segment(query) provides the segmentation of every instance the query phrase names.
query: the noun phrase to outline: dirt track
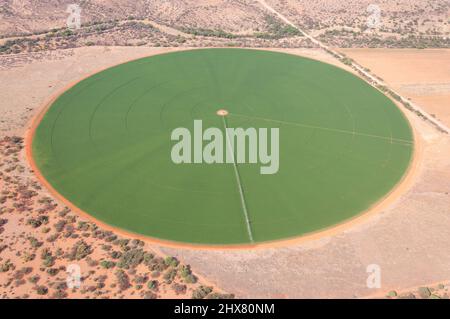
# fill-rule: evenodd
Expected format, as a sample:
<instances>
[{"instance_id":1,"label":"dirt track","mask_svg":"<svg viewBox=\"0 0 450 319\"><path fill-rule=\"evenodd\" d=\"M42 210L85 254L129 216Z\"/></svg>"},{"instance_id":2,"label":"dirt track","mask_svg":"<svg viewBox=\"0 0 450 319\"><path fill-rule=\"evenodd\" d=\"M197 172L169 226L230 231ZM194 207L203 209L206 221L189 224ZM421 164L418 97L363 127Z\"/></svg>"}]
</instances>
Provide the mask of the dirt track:
<instances>
[{"instance_id":1,"label":"dirt track","mask_svg":"<svg viewBox=\"0 0 450 319\"><path fill-rule=\"evenodd\" d=\"M341 51L370 69L376 74L380 76L386 81L388 85L425 109L428 113L432 114L448 126L450 125L450 49L432 49L428 50L406 49L342 49Z\"/></svg>"}]
</instances>

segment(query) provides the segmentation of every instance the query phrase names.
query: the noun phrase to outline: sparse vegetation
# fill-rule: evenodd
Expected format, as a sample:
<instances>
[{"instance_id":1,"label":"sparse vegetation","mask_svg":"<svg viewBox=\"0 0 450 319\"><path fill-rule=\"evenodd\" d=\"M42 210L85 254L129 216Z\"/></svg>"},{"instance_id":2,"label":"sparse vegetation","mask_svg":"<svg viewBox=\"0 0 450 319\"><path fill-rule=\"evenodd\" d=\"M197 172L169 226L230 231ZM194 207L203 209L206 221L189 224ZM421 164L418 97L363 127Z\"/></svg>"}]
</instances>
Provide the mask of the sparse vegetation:
<instances>
[{"instance_id":1,"label":"sparse vegetation","mask_svg":"<svg viewBox=\"0 0 450 319\"><path fill-rule=\"evenodd\" d=\"M115 274L119 288L122 291L127 289L131 287L131 286L128 275L122 270L117 270Z\"/></svg>"},{"instance_id":2,"label":"sparse vegetation","mask_svg":"<svg viewBox=\"0 0 450 319\"><path fill-rule=\"evenodd\" d=\"M296 28L290 25L286 24L277 18L270 15L265 15L265 21L267 25L267 32L261 33L256 33L256 37L264 39L279 39L288 37L299 36L303 36L303 34Z\"/></svg>"},{"instance_id":3,"label":"sparse vegetation","mask_svg":"<svg viewBox=\"0 0 450 319\"><path fill-rule=\"evenodd\" d=\"M92 253L91 247L88 245L82 240L76 243L72 248L70 253L69 254L68 258L71 260L80 260Z\"/></svg>"},{"instance_id":4,"label":"sparse vegetation","mask_svg":"<svg viewBox=\"0 0 450 319\"><path fill-rule=\"evenodd\" d=\"M141 249L132 249L123 253L118 262L117 265L120 268L126 268L124 269L134 268L138 266L144 259L144 251Z\"/></svg>"},{"instance_id":5,"label":"sparse vegetation","mask_svg":"<svg viewBox=\"0 0 450 319\"><path fill-rule=\"evenodd\" d=\"M212 291L212 288L210 287L204 286L200 286L194 290L192 294L192 299L203 299L207 297Z\"/></svg>"}]
</instances>

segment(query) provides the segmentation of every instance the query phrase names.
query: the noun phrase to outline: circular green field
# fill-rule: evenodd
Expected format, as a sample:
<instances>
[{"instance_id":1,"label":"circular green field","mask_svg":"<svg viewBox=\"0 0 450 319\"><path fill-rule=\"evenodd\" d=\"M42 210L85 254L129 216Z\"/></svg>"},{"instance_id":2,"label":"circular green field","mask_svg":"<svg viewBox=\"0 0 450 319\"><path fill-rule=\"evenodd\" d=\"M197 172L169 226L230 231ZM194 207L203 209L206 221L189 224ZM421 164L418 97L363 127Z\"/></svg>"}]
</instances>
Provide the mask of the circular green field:
<instances>
[{"instance_id":1,"label":"circular green field","mask_svg":"<svg viewBox=\"0 0 450 319\"><path fill-rule=\"evenodd\" d=\"M78 207L103 222L139 234L171 241L206 244L236 244L276 240L305 234L326 228L362 213L390 192L401 179L408 167L413 151L413 140L410 126L399 109L385 96L357 77L339 68L316 61L291 55L264 51L236 49L203 49L166 54L142 59L114 67L83 80L59 97L48 110L36 130L32 146L34 160L45 178L58 192ZM174 164L171 158L171 149L176 142L171 141L172 130L179 127L193 128L195 120L203 120L203 128L216 127L223 131L223 118L215 113L220 109L227 109L226 123L232 128L279 128L280 141L279 172L271 175L260 175L261 164L236 164L224 164Z\"/></svg>"}]
</instances>

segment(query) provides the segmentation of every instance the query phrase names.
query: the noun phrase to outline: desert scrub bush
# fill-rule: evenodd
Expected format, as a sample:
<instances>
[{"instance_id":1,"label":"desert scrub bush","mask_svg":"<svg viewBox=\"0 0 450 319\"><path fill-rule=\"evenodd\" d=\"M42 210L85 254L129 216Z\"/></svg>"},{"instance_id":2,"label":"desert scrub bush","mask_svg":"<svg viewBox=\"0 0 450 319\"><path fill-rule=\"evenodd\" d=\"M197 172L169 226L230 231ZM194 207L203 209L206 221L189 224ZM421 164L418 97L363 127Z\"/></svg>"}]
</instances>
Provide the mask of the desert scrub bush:
<instances>
[{"instance_id":1,"label":"desert scrub bush","mask_svg":"<svg viewBox=\"0 0 450 319\"><path fill-rule=\"evenodd\" d=\"M197 277L192 274L189 275L185 277L183 277L183 282L184 282L188 284L193 284L197 282Z\"/></svg>"},{"instance_id":2,"label":"desert scrub bush","mask_svg":"<svg viewBox=\"0 0 450 319\"><path fill-rule=\"evenodd\" d=\"M153 260L154 256L152 253L146 252L145 251L144 258L144 264L148 266L149 263Z\"/></svg>"},{"instance_id":3,"label":"desert scrub bush","mask_svg":"<svg viewBox=\"0 0 450 319\"><path fill-rule=\"evenodd\" d=\"M221 30L216 30L201 28L196 28L198 29L192 28L184 28L180 31L182 31L185 33L191 34L197 36L209 37L213 37L231 39L237 38L240 36Z\"/></svg>"},{"instance_id":4,"label":"desert scrub bush","mask_svg":"<svg viewBox=\"0 0 450 319\"><path fill-rule=\"evenodd\" d=\"M4 226L8 221L7 219L0 219L0 227Z\"/></svg>"},{"instance_id":5,"label":"desert scrub bush","mask_svg":"<svg viewBox=\"0 0 450 319\"><path fill-rule=\"evenodd\" d=\"M116 239L113 243L114 245L118 245L119 246L123 249L125 249L125 246L126 248L129 242L129 240L127 239Z\"/></svg>"},{"instance_id":6,"label":"desert scrub bush","mask_svg":"<svg viewBox=\"0 0 450 319\"><path fill-rule=\"evenodd\" d=\"M71 36L75 34L72 30L68 29L66 29L61 31L60 31L58 35L63 37L67 37Z\"/></svg>"},{"instance_id":7,"label":"desert scrub bush","mask_svg":"<svg viewBox=\"0 0 450 319\"><path fill-rule=\"evenodd\" d=\"M224 294L211 292L206 298L207 299L233 299L235 298L234 294Z\"/></svg>"},{"instance_id":8,"label":"desert scrub bush","mask_svg":"<svg viewBox=\"0 0 450 319\"><path fill-rule=\"evenodd\" d=\"M213 290L211 287L203 286L198 286L192 293L192 299L203 299L207 297Z\"/></svg>"},{"instance_id":9,"label":"desert scrub bush","mask_svg":"<svg viewBox=\"0 0 450 319\"><path fill-rule=\"evenodd\" d=\"M4 263L0 264L0 272L7 272L11 270L14 270L15 267L14 266L10 261L11 260L6 260Z\"/></svg>"},{"instance_id":10,"label":"desert scrub bush","mask_svg":"<svg viewBox=\"0 0 450 319\"><path fill-rule=\"evenodd\" d=\"M190 284L195 283L197 282L197 278L193 275L189 265L181 265L179 272L179 273L181 277L184 282Z\"/></svg>"},{"instance_id":11,"label":"desert scrub bush","mask_svg":"<svg viewBox=\"0 0 450 319\"><path fill-rule=\"evenodd\" d=\"M36 293L39 295L46 295L48 292L48 288L46 286L40 285L42 286L37 286L36 289Z\"/></svg>"},{"instance_id":12,"label":"desert scrub bush","mask_svg":"<svg viewBox=\"0 0 450 319\"><path fill-rule=\"evenodd\" d=\"M43 258L42 265L45 267L52 267L55 263L55 258L52 256L50 255Z\"/></svg>"},{"instance_id":13,"label":"desert scrub bush","mask_svg":"<svg viewBox=\"0 0 450 319\"><path fill-rule=\"evenodd\" d=\"M83 231L88 231L90 227L89 228L89 223L84 221L79 221L77 227L78 230Z\"/></svg>"},{"instance_id":14,"label":"desert scrub bush","mask_svg":"<svg viewBox=\"0 0 450 319\"><path fill-rule=\"evenodd\" d=\"M150 280L152 281L148 281L147 284L148 289L155 290L157 290L159 285L158 281L156 280Z\"/></svg>"},{"instance_id":15,"label":"desert scrub bush","mask_svg":"<svg viewBox=\"0 0 450 319\"><path fill-rule=\"evenodd\" d=\"M117 236L115 235L110 235L106 237L105 240L107 242L112 242L116 240L117 238Z\"/></svg>"},{"instance_id":16,"label":"desert scrub bush","mask_svg":"<svg viewBox=\"0 0 450 319\"><path fill-rule=\"evenodd\" d=\"M135 247L141 247L145 245L146 244L142 241L138 239L133 239L131 243L131 245L133 245Z\"/></svg>"},{"instance_id":17,"label":"desert scrub bush","mask_svg":"<svg viewBox=\"0 0 450 319\"><path fill-rule=\"evenodd\" d=\"M429 288L427 287L420 287L418 290L419 296L424 299L426 299L430 297L431 296L431 292Z\"/></svg>"},{"instance_id":18,"label":"desert scrub bush","mask_svg":"<svg viewBox=\"0 0 450 319\"><path fill-rule=\"evenodd\" d=\"M118 286L121 291L125 290L131 287L128 275L122 270L117 270L115 274Z\"/></svg>"},{"instance_id":19,"label":"desert scrub bush","mask_svg":"<svg viewBox=\"0 0 450 319\"><path fill-rule=\"evenodd\" d=\"M96 288L99 289L103 289L105 287L105 283L103 282L99 282L96 284Z\"/></svg>"},{"instance_id":20,"label":"desert scrub bush","mask_svg":"<svg viewBox=\"0 0 450 319\"><path fill-rule=\"evenodd\" d=\"M27 221L27 225L29 225L33 228L37 228L44 224L47 224L48 222L48 216L40 216L37 218L29 218Z\"/></svg>"},{"instance_id":21,"label":"desert scrub bush","mask_svg":"<svg viewBox=\"0 0 450 319\"><path fill-rule=\"evenodd\" d=\"M397 297L397 292L393 290L391 291L389 291L386 296L387 297L392 298Z\"/></svg>"},{"instance_id":22,"label":"desert scrub bush","mask_svg":"<svg viewBox=\"0 0 450 319\"><path fill-rule=\"evenodd\" d=\"M61 232L63 231L65 226L66 226L66 220L60 220L56 223L55 223L54 227L57 232Z\"/></svg>"},{"instance_id":23,"label":"desert scrub bush","mask_svg":"<svg viewBox=\"0 0 450 319\"><path fill-rule=\"evenodd\" d=\"M20 190L21 197L24 199L29 199L38 195L38 193L32 190L25 189L21 189L23 190Z\"/></svg>"},{"instance_id":24,"label":"desert scrub bush","mask_svg":"<svg viewBox=\"0 0 450 319\"><path fill-rule=\"evenodd\" d=\"M145 292L143 296L144 299L156 299L157 297L158 296L154 293L150 291L146 292Z\"/></svg>"},{"instance_id":25,"label":"desert scrub bush","mask_svg":"<svg viewBox=\"0 0 450 319\"><path fill-rule=\"evenodd\" d=\"M33 284L35 284L40 280L40 276L36 274L37 275L34 275L28 278L28 281Z\"/></svg>"},{"instance_id":26,"label":"desert scrub bush","mask_svg":"<svg viewBox=\"0 0 450 319\"><path fill-rule=\"evenodd\" d=\"M52 254L49 248L43 248L41 252L40 256L42 260L46 259L47 257L51 257L52 255Z\"/></svg>"},{"instance_id":27,"label":"desert scrub bush","mask_svg":"<svg viewBox=\"0 0 450 319\"><path fill-rule=\"evenodd\" d=\"M68 223L72 224L76 222L76 216L74 215L69 215L65 217L67 218L66 219L67 223Z\"/></svg>"},{"instance_id":28,"label":"desert scrub bush","mask_svg":"<svg viewBox=\"0 0 450 319\"><path fill-rule=\"evenodd\" d=\"M58 212L58 216L61 217L65 217L69 212L70 214L70 209L66 207L66 209L65 207L62 211Z\"/></svg>"},{"instance_id":29,"label":"desert scrub bush","mask_svg":"<svg viewBox=\"0 0 450 319\"><path fill-rule=\"evenodd\" d=\"M48 270L46 271L48 275L53 276L51 277L55 276L59 273L59 269L57 268L48 268L50 269L46 269Z\"/></svg>"},{"instance_id":30,"label":"desert scrub bush","mask_svg":"<svg viewBox=\"0 0 450 319\"><path fill-rule=\"evenodd\" d=\"M177 269L173 268L169 268L164 274L163 277L164 281L168 284L172 283L172 282L175 278L177 274Z\"/></svg>"},{"instance_id":31,"label":"desert scrub bush","mask_svg":"<svg viewBox=\"0 0 450 319\"><path fill-rule=\"evenodd\" d=\"M268 15L264 17L267 27L268 33L257 33L256 36L257 38L268 39L279 39L288 37L299 36L303 35L298 29L287 24L275 17Z\"/></svg>"},{"instance_id":32,"label":"desert scrub bush","mask_svg":"<svg viewBox=\"0 0 450 319\"><path fill-rule=\"evenodd\" d=\"M38 201L38 203L43 204L49 204L53 203L53 202L52 198L48 197L49 196L45 196L41 198Z\"/></svg>"},{"instance_id":33,"label":"desert scrub bush","mask_svg":"<svg viewBox=\"0 0 450 319\"><path fill-rule=\"evenodd\" d=\"M33 269L34 268L28 267L24 267L16 271L13 276L14 279L22 279L24 276L29 274L32 273Z\"/></svg>"},{"instance_id":34,"label":"desert scrub bush","mask_svg":"<svg viewBox=\"0 0 450 319\"><path fill-rule=\"evenodd\" d=\"M171 256L164 258L164 262L168 267L172 266L170 267L177 267L179 263L179 261L174 257L169 257Z\"/></svg>"},{"instance_id":35,"label":"desert scrub bush","mask_svg":"<svg viewBox=\"0 0 450 319\"><path fill-rule=\"evenodd\" d=\"M148 281L148 277L144 275L137 275L134 279L134 281L135 283L140 285L144 284Z\"/></svg>"},{"instance_id":36,"label":"desert scrub bush","mask_svg":"<svg viewBox=\"0 0 450 319\"><path fill-rule=\"evenodd\" d=\"M168 268L168 267L165 263L163 258L159 257L156 257L149 261L148 265L149 270L154 272L155 271L161 272Z\"/></svg>"},{"instance_id":37,"label":"desert scrub bush","mask_svg":"<svg viewBox=\"0 0 450 319\"><path fill-rule=\"evenodd\" d=\"M176 295L185 294L187 290L187 286L182 284L177 283L173 283L171 287L173 291L174 291Z\"/></svg>"},{"instance_id":38,"label":"desert scrub bush","mask_svg":"<svg viewBox=\"0 0 450 319\"><path fill-rule=\"evenodd\" d=\"M39 240L34 237L30 236L29 238L28 236L28 239L32 248L39 248L43 243L39 241Z\"/></svg>"},{"instance_id":39,"label":"desert scrub bush","mask_svg":"<svg viewBox=\"0 0 450 319\"><path fill-rule=\"evenodd\" d=\"M34 253L24 252L22 256L22 258L24 262L28 262L34 260L36 256Z\"/></svg>"},{"instance_id":40,"label":"desert scrub bush","mask_svg":"<svg viewBox=\"0 0 450 319\"><path fill-rule=\"evenodd\" d=\"M54 242L59 238L59 234L58 233L54 233L56 234L53 234L47 237L46 241L50 243Z\"/></svg>"},{"instance_id":41,"label":"desert scrub bush","mask_svg":"<svg viewBox=\"0 0 450 319\"><path fill-rule=\"evenodd\" d=\"M18 279L14 281L14 285L17 287L21 286L27 283L26 282L24 279Z\"/></svg>"},{"instance_id":42,"label":"desert scrub bush","mask_svg":"<svg viewBox=\"0 0 450 319\"><path fill-rule=\"evenodd\" d=\"M347 57L345 57L341 59L341 62L346 65L351 66L353 64L353 60Z\"/></svg>"},{"instance_id":43,"label":"desert scrub bush","mask_svg":"<svg viewBox=\"0 0 450 319\"><path fill-rule=\"evenodd\" d=\"M111 245L107 245L103 244L102 246L101 244L101 249L107 252L111 251L112 247Z\"/></svg>"},{"instance_id":44,"label":"desert scrub bush","mask_svg":"<svg viewBox=\"0 0 450 319\"><path fill-rule=\"evenodd\" d=\"M111 258L116 259L117 259L121 258L122 254L120 251L112 251L110 254Z\"/></svg>"},{"instance_id":45,"label":"desert scrub bush","mask_svg":"<svg viewBox=\"0 0 450 319\"><path fill-rule=\"evenodd\" d=\"M79 260L83 259L87 256L92 253L92 250L90 246L86 244L83 240L80 240L73 246L68 256L69 260Z\"/></svg>"},{"instance_id":46,"label":"desert scrub bush","mask_svg":"<svg viewBox=\"0 0 450 319\"><path fill-rule=\"evenodd\" d=\"M54 299L64 299L68 297L68 294L63 290L57 290L53 292L52 297Z\"/></svg>"},{"instance_id":47,"label":"desert scrub bush","mask_svg":"<svg viewBox=\"0 0 450 319\"><path fill-rule=\"evenodd\" d=\"M116 263L112 261L111 261L104 260L100 262L100 266L105 269L110 269L115 267L116 265Z\"/></svg>"},{"instance_id":48,"label":"desert scrub bush","mask_svg":"<svg viewBox=\"0 0 450 319\"><path fill-rule=\"evenodd\" d=\"M134 268L141 264L144 259L144 251L141 249L131 249L131 250L124 252L119 261L117 264L118 267L127 269Z\"/></svg>"},{"instance_id":49,"label":"desert scrub bush","mask_svg":"<svg viewBox=\"0 0 450 319\"><path fill-rule=\"evenodd\" d=\"M92 267L96 267L99 263L98 261L93 259L88 256L87 258L86 256L86 261L88 265L88 266Z\"/></svg>"},{"instance_id":50,"label":"desert scrub bush","mask_svg":"<svg viewBox=\"0 0 450 319\"><path fill-rule=\"evenodd\" d=\"M75 227L71 224L67 224L65 227L65 237L68 237L68 234L71 235L75 232Z\"/></svg>"}]
</instances>

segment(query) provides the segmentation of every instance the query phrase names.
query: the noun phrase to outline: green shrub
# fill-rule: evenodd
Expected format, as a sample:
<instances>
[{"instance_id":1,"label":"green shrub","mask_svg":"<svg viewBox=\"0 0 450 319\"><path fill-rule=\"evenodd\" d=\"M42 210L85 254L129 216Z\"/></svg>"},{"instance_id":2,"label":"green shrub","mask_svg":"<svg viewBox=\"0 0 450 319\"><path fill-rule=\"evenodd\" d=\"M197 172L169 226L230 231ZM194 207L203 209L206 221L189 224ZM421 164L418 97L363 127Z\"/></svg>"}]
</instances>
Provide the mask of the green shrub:
<instances>
[{"instance_id":1,"label":"green shrub","mask_svg":"<svg viewBox=\"0 0 450 319\"><path fill-rule=\"evenodd\" d=\"M131 286L128 275L122 270L118 270L115 274L119 288L122 291L127 289Z\"/></svg>"},{"instance_id":2,"label":"green shrub","mask_svg":"<svg viewBox=\"0 0 450 319\"><path fill-rule=\"evenodd\" d=\"M207 297L212 291L213 289L210 287L204 286L200 286L194 290L192 294L192 299L203 299Z\"/></svg>"},{"instance_id":3,"label":"green shrub","mask_svg":"<svg viewBox=\"0 0 450 319\"><path fill-rule=\"evenodd\" d=\"M420 287L418 290L418 292L420 296L420 297L425 299L430 297L431 296L431 292L429 288L427 287Z\"/></svg>"},{"instance_id":4,"label":"green shrub","mask_svg":"<svg viewBox=\"0 0 450 319\"><path fill-rule=\"evenodd\" d=\"M46 295L48 292L48 288L44 286L38 286L36 289L37 294L40 295Z\"/></svg>"},{"instance_id":5,"label":"green shrub","mask_svg":"<svg viewBox=\"0 0 450 319\"><path fill-rule=\"evenodd\" d=\"M168 270L167 271L163 276L163 280L164 279L166 283L170 284L175 278L177 274L177 270L173 268L172 268Z\"/></svg>"},{"instance_id":6,"label":"green shrub","mask_svg":"<svg viewBox=\"0 0 450 319\"><path fill-rule=\"evenodd\" d=\"M144 259L144 251L141 249L132 249L123 253L117 265L120 268L126 268L124 269L134 268L140 264L141 264Z\"/></svg>"},{"instance_id":7,"label":"green shrub","mask_svg":"<svg viewBox=\"0 0 450 319\"><path fill-rule=\"evenodd\" d=\"M208 299L234 299L235 297L235 295L233 294L228 294L214 293L215 292L211 293L205 298Z\"/></svg>"},{"instance_id":8,"label":"green shrub","mask_svg":"<svg viewBox=\"0 0 450 319\"><path fill-rule=\"evenodd\" d=\"M156 280L150 280L152 281L148 281L147 286L149 289L153 290L157 290L158 286L158 281Z\"/></svg>"},{"instance_id":9,"label":"green shrub","mask_svg":"<svg viewBox=\"0 0 450 319\"><path fill-rule=\"evenodd\" d=\"M44 258L42 263L44 267L52 267L55 263L55 258L51 256L46 256L48 257Z\"/></svg>"},{"instance_id":10,"label":"green shrub","mask_svg":"<svg viewBox=\"0 0 450 319\"><path fill-rule=\"evenodd\" d=\"M108 269L114 268L116 264L115 262L103 260L103 261L100 262L100 266L103 268Z\"/></svg>"},{"instance_id":11,"label":"green shrub","mask_svg":"<svg viewBox=\"0 0 450 319\"><path fill-rule=\"evenodd\" d=\"M5 263L0 264L0 272L8 272L10 270L14 269L14 265L8 260L4 262Z\"/></svg>"},{"instance_id":12,"label":"green shrub","mask_svg":"<svg viewBox=\"0 0 450 319\"><path fill-rule=\"evenodd\" d=\"M164 261L164 262L167 266L171 266L174 267L178 266L179 262L175 257L166 257Z\"/></svg>"},{"instance_id":13,"label":"green shrub","mask_svg":"<svg viewBox=\"0 0 450 319\"><path fill-rule=\"evenodd\" d=\"M185 294L187 289L187 286L182 284L177 283L173 283L172 286L173 291L177 294L175 295Z\"/></svg>"},{"instance_id":14,"label":"green shrub","mask_svg":"<svg viewBox=\"0 0 450 319\"><path fill-rule=\"evenodd\" d=\"M69 260L79 260L83 259L87 256L92 253L92 250L90 246L86 244L83 240L80 240L73 246L68 256Z\"/></svg>"}]
</instances>

